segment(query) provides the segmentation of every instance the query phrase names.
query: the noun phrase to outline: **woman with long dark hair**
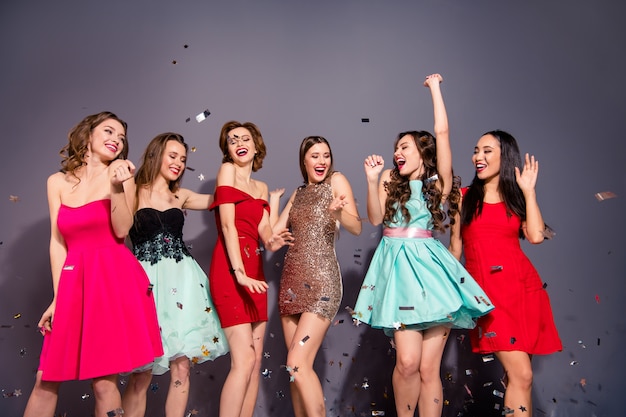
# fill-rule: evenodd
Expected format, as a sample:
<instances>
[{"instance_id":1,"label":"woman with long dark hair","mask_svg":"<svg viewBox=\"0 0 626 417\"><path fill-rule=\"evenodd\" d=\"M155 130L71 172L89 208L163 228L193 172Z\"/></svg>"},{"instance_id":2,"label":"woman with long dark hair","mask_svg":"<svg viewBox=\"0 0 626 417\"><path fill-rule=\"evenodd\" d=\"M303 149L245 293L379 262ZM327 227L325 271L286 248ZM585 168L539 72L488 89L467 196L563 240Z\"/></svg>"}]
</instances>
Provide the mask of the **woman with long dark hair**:
<instances>
[{"instance_id":1,"label":"woman with long dark hair","mask_svg":"<svg viewBox=\"0 0 626 417\"><path fill-rule=\"evenodd\" d=\"M531 394L532 376L531 357L535 354L547 354L563 350L554 322L548 295L536 270L521 249L520 238L524 238L534 245L544 241L546 227L537 202L535 187L539 168L538 162L533 156L525 155L523 162L515 138L507 132L496 130L485 133L476 144L472 159L476 174L470 186L463 190L463 198L461 206L461 222L457 222L452 228L450 250L459 260L463 252L466 260L466 267L496 306L495 310L478 319L478 325L470 334L474 353L494 353L503 366L506 373L507 386L504 399L504 414L514 416L532 416Z\"/></svg>"}]
</instances>

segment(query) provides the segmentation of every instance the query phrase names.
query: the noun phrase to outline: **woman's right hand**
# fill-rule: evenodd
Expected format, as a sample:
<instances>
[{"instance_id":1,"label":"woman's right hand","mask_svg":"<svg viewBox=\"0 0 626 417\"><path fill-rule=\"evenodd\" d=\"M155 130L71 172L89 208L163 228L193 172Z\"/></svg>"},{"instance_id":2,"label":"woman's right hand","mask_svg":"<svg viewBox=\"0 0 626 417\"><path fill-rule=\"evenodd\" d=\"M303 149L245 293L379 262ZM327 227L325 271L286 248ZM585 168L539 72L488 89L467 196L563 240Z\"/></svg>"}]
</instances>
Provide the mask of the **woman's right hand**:
<instances>
[{"instance_id":1,"label":"woman's right hand","mask_svg":"<svg viewBox=\"0 0 626 417\"><path fill-rule=\"evenodd\" d=\"M246 287L251 293L265 293L269 287L267 283L263 281L258 280L248 277L243 270L237 269L234 273L236 279L239 285Z\"/></svg>"},{"instance_id":2,"label":"woman's right hand","mask_svg":"<svg viewBox=\"0 0 626 417\"><path fill-rule=\"evenodd\" d=\"M56 302L54 300L45 311L42 315L40 320L37 325L40 332L43 336L47 332L52 332L52 324L54 316L56 306Z\"/></svg>"},{"instance_id":3,"label":"woman's right hand","mask_svg":"<svg viewBox=\"0 0 626 417\"><path fill-rule=\"evenodd\" d=\"M364 161L364 167L367 179L376 182L378 181L378 178L384 167L384 160L382 156L373 154L366 157Z\"/></svg>"},{"instance_id":4,"label":"woman's right hand","mask_svg":"<svg viewBox=\"0 0 626 417\"><path fill-rule=\"evenodd\" d=\"M285 188L279 188L269 192L269 195L270 199L275 198L276 198L280 199L283 195L285 191Z\"/></svg>"}]
</instances>

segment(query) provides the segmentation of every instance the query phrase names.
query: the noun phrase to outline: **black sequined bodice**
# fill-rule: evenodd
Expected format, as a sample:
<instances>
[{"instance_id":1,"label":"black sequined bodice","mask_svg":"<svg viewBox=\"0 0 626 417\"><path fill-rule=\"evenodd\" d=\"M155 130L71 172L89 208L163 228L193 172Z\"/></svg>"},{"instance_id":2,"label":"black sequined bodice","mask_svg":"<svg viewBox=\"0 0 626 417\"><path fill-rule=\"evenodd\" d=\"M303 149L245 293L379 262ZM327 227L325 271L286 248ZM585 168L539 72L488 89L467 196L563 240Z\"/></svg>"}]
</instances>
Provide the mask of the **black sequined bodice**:
<instances>
[{"instance_id":1,"label":"black sequined bodice","mask_svg":"<svg viewBox=\"0 0 626 417\"><path fill-rule=\"evenodd\" d=\"M171 208L165 211L161 211L151 208L142 208L136 212L133 225L129 232L129 235L132 242L134 254L139 261L149 261L151 265L156 263L163 258L170 258L174 259L178 262L186 256L191 256L182 239L182 231L184 223L184 214L179 208Z\"/></svg>"}]
</instances>

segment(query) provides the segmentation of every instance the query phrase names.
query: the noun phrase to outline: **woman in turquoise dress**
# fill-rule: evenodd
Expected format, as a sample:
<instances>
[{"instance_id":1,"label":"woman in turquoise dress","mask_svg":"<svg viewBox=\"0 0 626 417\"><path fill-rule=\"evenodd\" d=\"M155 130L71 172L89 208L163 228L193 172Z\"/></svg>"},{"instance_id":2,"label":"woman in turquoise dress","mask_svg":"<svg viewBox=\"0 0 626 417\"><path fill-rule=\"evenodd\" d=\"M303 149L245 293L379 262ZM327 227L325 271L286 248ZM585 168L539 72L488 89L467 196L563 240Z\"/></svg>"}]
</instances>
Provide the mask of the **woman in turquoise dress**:
<instances>
[{"instance_id":1,"label":"woman in turquoise dress","mask_svg":"<svg viewBox=\"0 0 626 417\"><path fill-rule=\"evenodd\" d=\"M130 234L134 254L142 265L151 281L161 333L164 355L156 359L148 371L135 373L131 378L124 397L125 417L144 416L146 404L146 392L151 380L151 374L160 375L170 371L171 375L165 407L165 416L184 416L189 394L190 366L216 358L228 352L228 345L210 295L207 276L189 252L182 238L184 219L183 210L207 210L214 197L209 194L200 194L179 187L185 169L188 146L181 135L174 133L163 133L153 139L144 152L142 163L136 174L137 194L137 208Z\"/></svg>"},{"instance_id":2,"label":"woman in turquoise dress","mask_svg":"<svg viewBox=\"0 0 626 417\"><path fill-rule=\"evenodd\" d=\"M465 269L440 242L432 237L433 230L444 230L443 222L447 218L442 206L447 201L451 222L460 197L458 187L453 181L447 116L440 88L442 78L438 73L427 77L424 83L430 90L433 99L436 138L426 131L412 131L400 133L394 145L394 168L383 171L384 161L380 155L369 155L364 162L368 186L367 208L369 221L374 225L383 224L383 237L374 254L359 294L354 313L356 320L384 330L386 334L393 337L396 348L396 363L392 377L397 415L401 417L413 416L417 406L420 417L441 416L443 404L443 393L440 375L440 364L447 337L450 328L471 328L475 326L474 318L481 316L494 309L488 298Z\"/></svg>"}]
</instances>

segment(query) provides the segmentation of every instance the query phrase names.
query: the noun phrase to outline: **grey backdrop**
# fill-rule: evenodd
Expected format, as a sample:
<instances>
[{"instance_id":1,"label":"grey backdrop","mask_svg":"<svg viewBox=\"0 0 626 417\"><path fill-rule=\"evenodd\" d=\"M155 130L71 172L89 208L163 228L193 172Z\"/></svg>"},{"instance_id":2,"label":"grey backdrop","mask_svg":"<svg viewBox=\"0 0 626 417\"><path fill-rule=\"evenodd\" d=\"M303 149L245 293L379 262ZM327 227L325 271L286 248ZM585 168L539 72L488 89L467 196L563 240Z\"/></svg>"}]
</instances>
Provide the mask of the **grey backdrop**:
<instances>
[{"instance_id":1,"label":"grey backdrop","mask_svg":"<svg viewBox=\"0 0 626 417\"><path fill-rule=\"evenodd\" d=\"M625 185L623 131L626 89L624 3L615 1L376 1L372 0L302 1L167 1L3 0L0 6L0 131L3 154L0 173L0 415L21 416L33 383L41 342L34 325L52 297L48 255L49 227L45 187L46 177L60 168L58 153L70 128L86 115L110 109L129 122L130 157L136 163L149 139L164 131L179 131L197 151L191 154L183 185L199 192L212 192L220 157L216 139L223 122L233 119L258 123L268 145L268 157L256 177L290 192L301 183L296 150L304 135L324 135L332 144L336 167L350 179L358 201L364 201L366 189L361 163L368 153L381 153L390 161L394 134L405 129L433 129L429 93L421 84L427 74L440 71L451 127L455 170L467 185L473 176L470 159L474 143L483 132L496 128L508 130L518 138L523 152L535 153L541 164L538 194L545 219L558 232L555 239L535 247L523 246L547 283L564 352L535 359L534 407L536 416L623 416L625 319L623 306ZM343 308L328 334L316 364L324 386L329 416L367 416L377 409L394 416L391 378L394 351L385 336L362 325L356 328ZM500 416L501 369L497 363L472 355L464 332L452 332L444 358L445 416ZM288 377L283 368L285 353L275 305L282 253L266 254L271 308L263 368L269 370L262 380L256 416L291 416ZM342 306L352 306L381 230L366 223L359 238L343 232L336 246L346 285ZM229 358L194 367L189 410L199 416L215 416ZM216 235L212 214L189 212L184 236L202 267L208 267ZM66 383L62 388L57 412L69 416L90 415L94 407L90 385L86 381ZM168 378L156 378L148 396L148 416L161 416ZM619 197L599 202L593 194L611 190ZM213 114L199 124L194 116L207 108Z\"/></svg>"}]
</instances>

